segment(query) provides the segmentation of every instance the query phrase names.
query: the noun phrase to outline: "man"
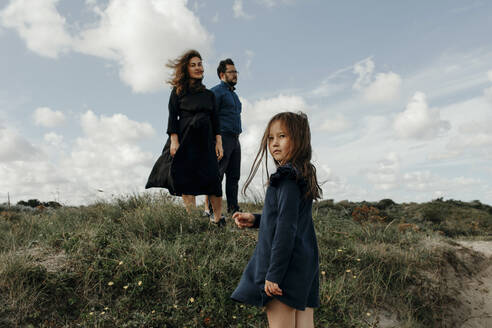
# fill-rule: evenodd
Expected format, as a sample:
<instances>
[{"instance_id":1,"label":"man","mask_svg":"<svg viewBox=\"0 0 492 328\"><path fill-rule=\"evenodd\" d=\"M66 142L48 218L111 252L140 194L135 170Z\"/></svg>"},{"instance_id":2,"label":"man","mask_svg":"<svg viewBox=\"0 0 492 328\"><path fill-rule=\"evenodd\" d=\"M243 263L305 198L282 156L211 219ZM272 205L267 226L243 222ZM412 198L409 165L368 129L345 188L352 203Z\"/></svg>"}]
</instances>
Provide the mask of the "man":
<instances>
[{"instance_id":1,"label":"man","mask_svg":"<svg viewBox=\"0 0 492 328\"><path fill-rule=\"evenodd\" d=\"M223 157L219 163L219 171L222 181L225 173L226 181L227 210L231 215L235 212L240 211L238 204L238 184L240 177L241 153L241 149L239 141L239 136L242 131L241 122L241 113L242 105L235 91L235 86L237 82L238 74L233 61L229 58L221 61L217 69L217 73L221 82L210 90L215 94L217 110L219 114L220 130L222 137L222 142L224 153ZM208 198L205 202L206 213L208 208Z\"/></svg>"}]
</instances>

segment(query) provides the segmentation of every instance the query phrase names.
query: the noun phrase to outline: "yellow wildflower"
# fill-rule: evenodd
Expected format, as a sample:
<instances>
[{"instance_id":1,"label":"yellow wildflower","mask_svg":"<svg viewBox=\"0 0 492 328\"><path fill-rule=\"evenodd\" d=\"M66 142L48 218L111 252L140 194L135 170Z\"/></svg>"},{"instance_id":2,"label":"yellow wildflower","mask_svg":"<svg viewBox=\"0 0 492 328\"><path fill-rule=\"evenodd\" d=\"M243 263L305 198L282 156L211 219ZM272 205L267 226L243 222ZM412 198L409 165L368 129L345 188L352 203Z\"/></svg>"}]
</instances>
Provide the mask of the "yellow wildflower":
<instances>
[{"instance_id":1,"label":"yellow wildflower","mask_svg":"<svg viewBox=\"0 0 492 328\"><path fill-rule=\"evenodd\" d=\"M107 307L105 307L104 310L106 310L106 311L110 309Z\"/></svg>"},{"instance_id":2,"label":"yellow wildflower","mask_svg":"<svg viewBox=\"0 0 492 328\"><path fill-rule=\"evenodd\" d=\"M358 277L355 275L352 277L355 279Z\"/></svg>"},{"instance_id":3,"label":"yellow wildflower","mask_svg":"<svg viewBox=\"0 0 492 328\"><path fill-rule=\"evenodd\" d=\"M142 285L142 281L138 281L138 286L141 286Z\"/></svg>"},{"instance_id":4,"label":"yellow wildflower","mask_svg":"<svg viewBox=\"0 0 492 328\"><path fill-rule=\"evenodd\" d=\"M372 313L368 312L366 314L368 317L372 315L370 314Z\"/></svg>"},{"instance_id":5,"label":"yellow wildflower","mask_svg":"<svg viewBox=\"0 0 492 328\"><path fill-rule=\"evenodd\" d=\"M90 312L89 314L91 317L94 313L95 312Z\"/></svg>"},{"instance_id":6,"label":"yellow wildflower","mask_svg":"<svg viewBox=\"0 0 492 328\"><path fill-rule=\"evenodd\" d=\"M327 274L326 273L325 271L321 271L321 273L323 276Z\"/></svg>"},{"instance_id":7,"label":"yellow wildflower","mask_svg":"<svg viewBox=\"0 0 492 328\"><path fill-rule=\"evenodd\" d=\"M336 251L341 252L342 252L342 249L339 249Z\"/></svg>"},{"instance_id":8,"label":"yellow wildflower","mask_svg":"<svg viewBox=\"0 0 492 328\"><path fill-rule=\"evenodd\" d=\"M349 273L352 271L349 269L347 269L346 272Z\"/></svg>"},{"instance_id":9,"label":"yellow wildflower","mask_svg":"<svg viewBox=\"0 0 492 328\"><path fill-rule=\"evenodd\" d=\"M152 310L151 313L154 314L155 312L155 310Z\"/></svg>"},{"instance_id":10,"label":"yellow wildflower","mask_svg":"<svg viewBox=\"0 0 492 328\"><path fill-rule=\"evenodd\" d=\"M130 286L127 285L123 286L123 290L124 288L125 290L129 288L128 287Z\"/></svg>"},{"instance_id":11,"label":"yellow wildflower","mask_svg":"<svg viewBox=\"0 0 492 328\"><path fill-rule=\"evenodd\" d=\"M195 300L192 296L189 300L192 304Z\"/></svg>"},{"instance_id":12,"label":"yellow wildflower","mask_svg":"<svg viewBox=\"0 0 492 328\"><path fill-rule=\"evenodd\" d=\"M359 258L355 259L359 262L362 260Z\"/></svg>"},{"instance_id":13,"label":"yellow wildflower","mask_svg":"<svg viewBox=\"0 0 492 328\"><path fill-rule=\"evenodd\" d=\"M119 265L123 265L123 263L125 262L121 261L117 264Z\"/></svg>"},{"instance_id":14,"label":"yellow wildflower","mask_svg":"<svg viewBox=\"0 0 492 328\"><path fill-rule=\"evenodd\" d=\"M108 281L108 286L110 286L114 285L114 282L110 281L109 283Z\"/></svg>"},{"instance_id":15,"label":"yellow wildflower","mask_svg":"<svg viewBox=\"0 0 492 328\"><path fill-rule=\"evenodd\" d=\"M103 311L99 314L104 315L105 313L105 311Z\"/></svg>"}]
</instances>

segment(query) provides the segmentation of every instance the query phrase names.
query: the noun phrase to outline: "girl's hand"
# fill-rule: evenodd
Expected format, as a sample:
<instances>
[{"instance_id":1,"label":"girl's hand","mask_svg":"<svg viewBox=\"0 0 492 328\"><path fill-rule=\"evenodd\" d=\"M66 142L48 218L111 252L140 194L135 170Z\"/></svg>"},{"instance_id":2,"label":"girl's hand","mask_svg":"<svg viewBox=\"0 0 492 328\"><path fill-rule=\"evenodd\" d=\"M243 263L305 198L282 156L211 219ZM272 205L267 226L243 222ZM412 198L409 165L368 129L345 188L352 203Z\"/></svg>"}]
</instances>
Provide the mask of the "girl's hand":
<instances>
[{"instance_id":1,"label":"girl's hand","mask_svg":"<svg viewBox=\"0 0 492 328\"><path fill-rule=\"evenodd\" d=\"M235 212L232 217L235 221L236 225L240 228L248 227L252 227L254 224L255 218L253 214L249 213Z\"/></svg>"},{"instance_id":2,"label":"girl's hand","mask_svg":"<svg viewBox=\"0 0 492 328\"><path fill-rule=\"evenodd\" d=\"M271 282L267 280L265 280L265 287L264 289L266 294L270 297L274 296L272 295L276 295L280 296L282 295L282 291L277 283Z\"/></svg>"}]
</instances>

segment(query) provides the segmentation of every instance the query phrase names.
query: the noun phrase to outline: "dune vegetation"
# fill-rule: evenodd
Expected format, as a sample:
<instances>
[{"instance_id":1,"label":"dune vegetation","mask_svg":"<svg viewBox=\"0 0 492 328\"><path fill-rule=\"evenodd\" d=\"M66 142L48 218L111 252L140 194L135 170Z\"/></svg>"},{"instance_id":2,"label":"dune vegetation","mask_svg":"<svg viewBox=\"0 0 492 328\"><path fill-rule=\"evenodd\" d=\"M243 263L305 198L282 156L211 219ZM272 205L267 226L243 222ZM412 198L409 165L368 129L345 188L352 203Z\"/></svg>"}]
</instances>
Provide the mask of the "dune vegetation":
<instances>
[{"instance_id":1,"label":"dune vegetation","mask_svg":"<svg viewBox=\"0 0 492 328\"><path fill-rule=\"evenodd\" d=\"M157 195L141 194L80 207L40 208L28 211L24 206L0 207L0 327L267 327L266 316L262 309L236 303L229 299L255 246L257 229L237 229L230 219L224 229L213 226L197 211L188 215L183 207L165 194ZM492 240L492 207L481 203L438 199L427 203L397 204L388 199L373 203L324 200L315 204L313 211L320 252L320 277L321 307L315 311L316 327L383 327L385 321L398 322L398 327L454 327L453 312L461 306L457 294L448 281L447 268L452 267L471 277L485 265L488 260L473 252L464 253L457 251L456 239L473 239ZM261 204L242 203L243 210L257 212L261 210Z\"/></svg>"}]
</instances>

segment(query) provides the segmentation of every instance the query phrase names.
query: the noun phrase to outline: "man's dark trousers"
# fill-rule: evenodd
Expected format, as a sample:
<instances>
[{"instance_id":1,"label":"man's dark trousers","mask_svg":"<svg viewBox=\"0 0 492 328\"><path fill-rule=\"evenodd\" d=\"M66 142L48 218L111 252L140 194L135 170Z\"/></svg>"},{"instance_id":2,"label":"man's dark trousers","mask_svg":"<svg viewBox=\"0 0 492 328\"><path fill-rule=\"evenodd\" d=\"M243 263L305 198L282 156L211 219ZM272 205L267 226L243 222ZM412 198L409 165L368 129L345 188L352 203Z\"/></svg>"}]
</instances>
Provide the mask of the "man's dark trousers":
<instances>
[{"instance_id":1,"label":"man's dark trousers","mask_svg":"<svg viewBox=\"0 0 492 328\"><path fill-rule=\"evenodd\" d=\"M238 185L240 177L241 155L241 149L239 141L239 135L226 133L222 133L222 142L224 155L223 156L219 163L219 171L222 181L225 173L226 181L226 187L227 209L231 214L239 210L238 201Z\"/></svg>"}]
</instances>

